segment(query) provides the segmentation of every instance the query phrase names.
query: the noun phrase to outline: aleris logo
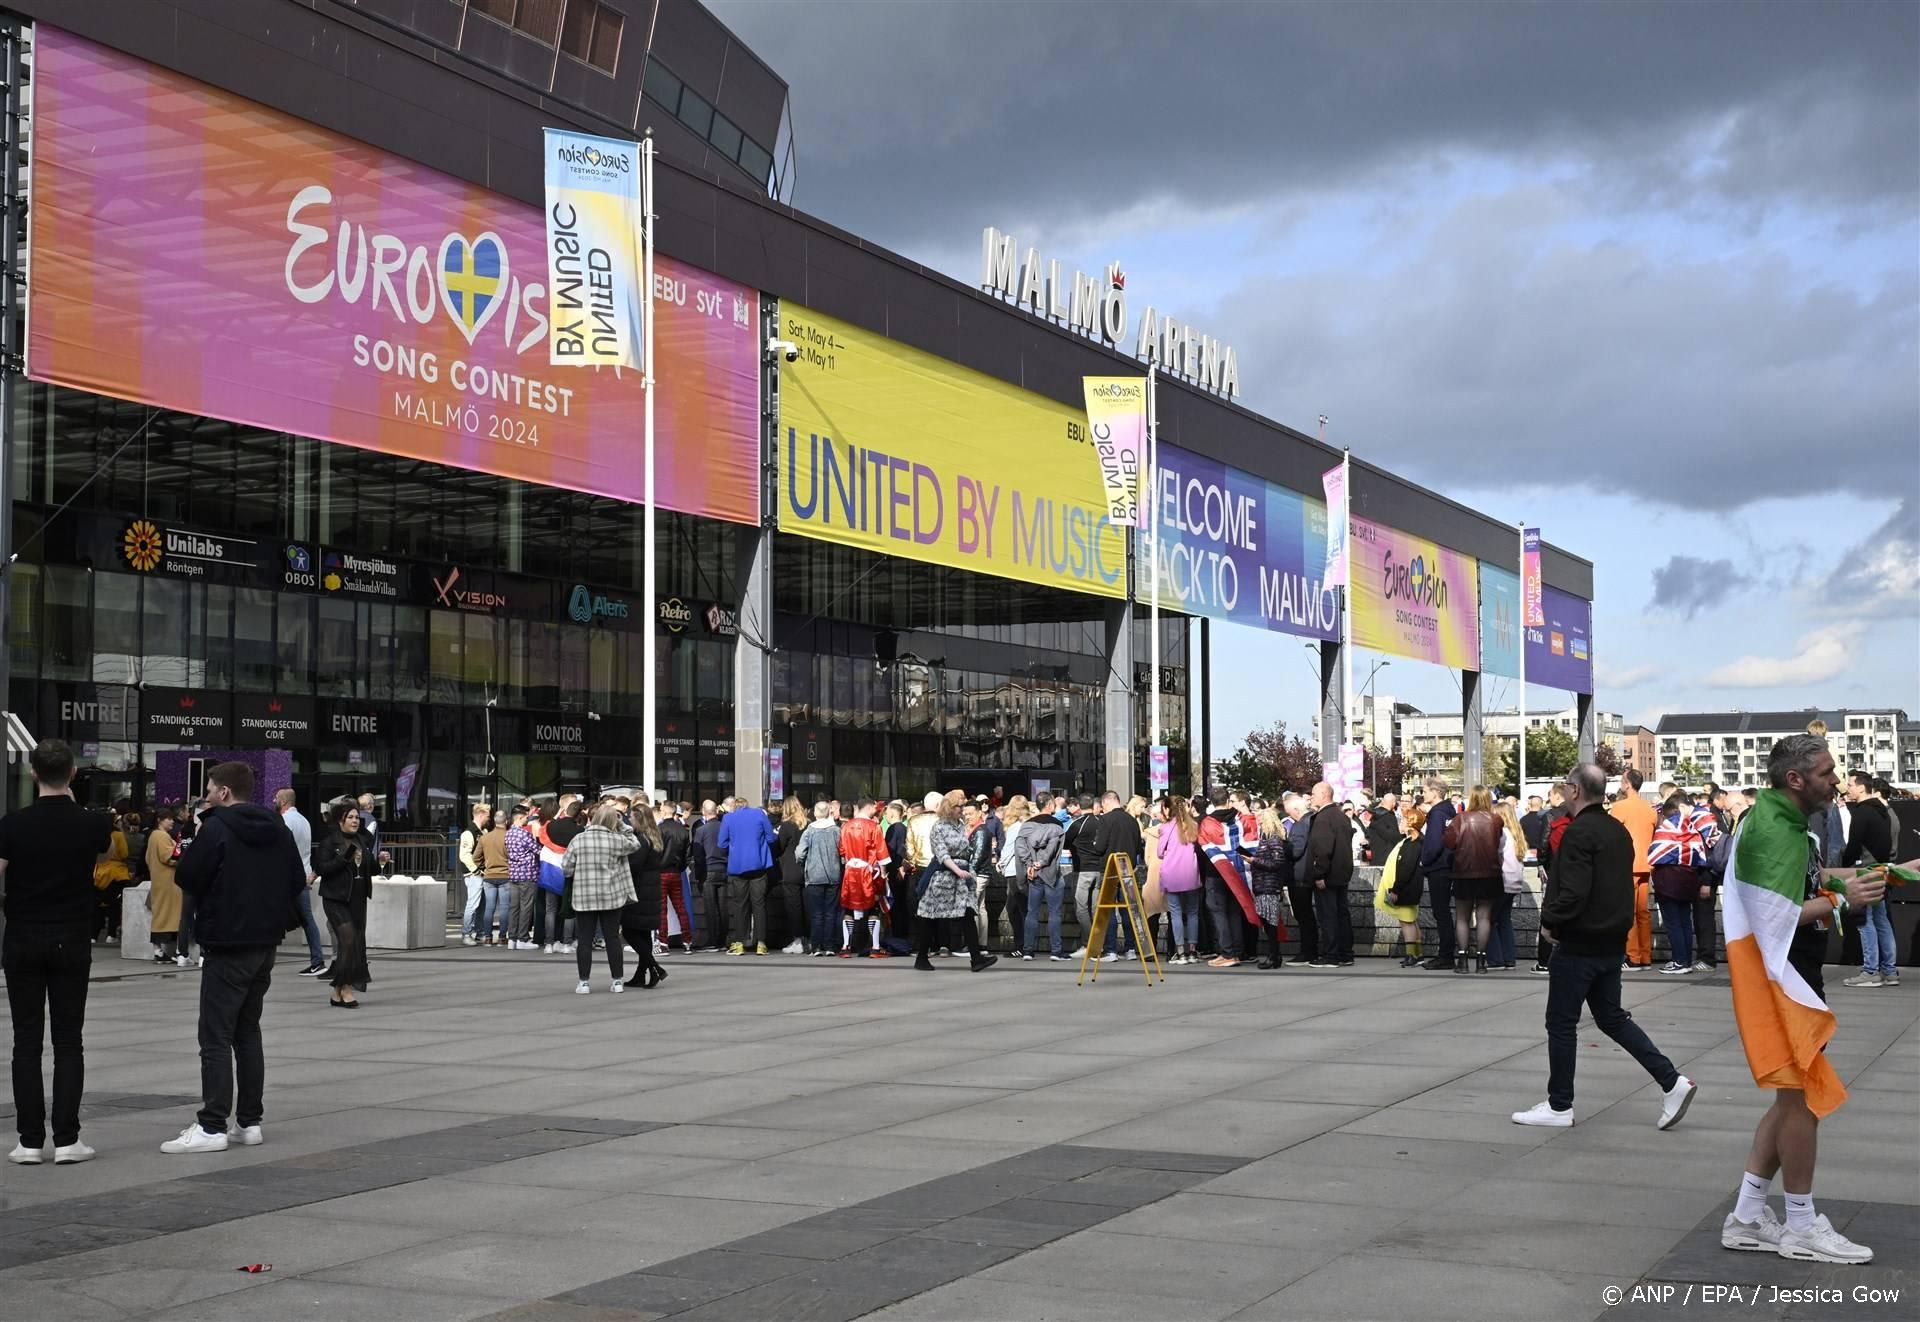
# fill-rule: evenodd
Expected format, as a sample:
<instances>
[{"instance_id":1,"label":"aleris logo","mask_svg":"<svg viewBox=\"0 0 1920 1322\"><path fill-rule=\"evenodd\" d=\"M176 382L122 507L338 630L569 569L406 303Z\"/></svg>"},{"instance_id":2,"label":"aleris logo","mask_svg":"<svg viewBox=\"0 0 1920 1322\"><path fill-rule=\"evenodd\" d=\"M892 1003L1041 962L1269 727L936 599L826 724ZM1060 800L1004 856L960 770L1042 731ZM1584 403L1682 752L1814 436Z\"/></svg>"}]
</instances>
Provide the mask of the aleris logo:
<instances>
[{"instance_id":1,"label":"aleris logo","mask_svg":"<svg viewBox=\"0 0 1920 1322\"><path fill-rule=\"evenodd\" d=\"M450 567L445 578L435 577L431 579L441 604L455 609L486 611L503 608L507 605L507 598L504 594L463 589L458 586L462 574L458 567Z\"/></svg>"},{"instance_id":2,"label":"aleris logo","mask_svg":"<svg viewBox=\"0 0 1920 1322\"><path fill-rule=\"evenodd\" d=\"M623 600L594 593L584 585L575 585L570 595L568 609L569 617L579 623L590 624L597 618L624 619L630 616L630 604Z\"/></svg>"},{"instance_id":3,"label":"aleris logo","mask_svg":"<svg viewBox=\"0 0 1920 1322\"><path fill-rule=\"evenodd\" d=\"M582 147L563 145L556 149L556 158L566 164L625 173L633 168L628 153L605 151L593 146Z\"/></svg>"},{"instance_id":4,"label":"aleris logo","mask_svg":"<svg viewBox=\"0 0 1920 1322\"><path fill-rule=\"evenodd\" d=\"M1407 563L1396 562L1390 549L1383 557L1382 574L1383 595L1387 601L1402 600L1437 610L1444 610L1448 603L1449 592L1446 582L1436 571L1427 569L1423 556L1416 555Z\"/></svg>"}]
</instances>

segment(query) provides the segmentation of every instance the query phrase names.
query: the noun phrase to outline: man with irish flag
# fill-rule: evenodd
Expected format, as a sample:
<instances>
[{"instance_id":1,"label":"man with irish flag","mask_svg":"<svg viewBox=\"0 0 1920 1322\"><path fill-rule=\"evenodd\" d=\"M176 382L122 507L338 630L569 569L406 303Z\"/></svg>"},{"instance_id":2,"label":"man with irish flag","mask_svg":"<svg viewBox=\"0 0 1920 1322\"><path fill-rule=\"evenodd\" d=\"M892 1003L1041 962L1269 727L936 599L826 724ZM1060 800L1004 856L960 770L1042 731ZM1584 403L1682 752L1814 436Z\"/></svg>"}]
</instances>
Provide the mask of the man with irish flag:
<instances>
[{"instance_id":1,"label":"man with irish flag","mask_svg":"<svg viewBox=\"0 0 1920 1322\"><path fill-rule=\"evenodd\" d=\"M1795 1260L1848 1264L1870 1263L1873 1250L1850 1241L1815 1211L1812 1195L1818 1123L1845 1102L1848 1093L1823 1051L1836 1030L1835 1017L1823 999L1822 962L1830 927L1848 908L1859 909L1883 899L1885 869L1856 873L1845 881L1845 894L1826 885L1819 840L1808 830L1808 815L1831 802L1839 776L1825 739L1804 733L1783 738L1772 747L1768 769L1770 788L1762 790L1738 827L1722 892L1726 946L1737 1026L1757 1085L1775 1090L1775 1099L1757 1128L1735 1207L1723 1223L1722 1244L1729 1249L1770 1252ZM1765 1202L1776 1172L1783 1178L1786 1216L1783 1226Z\"/></svg>"}]
</instances>

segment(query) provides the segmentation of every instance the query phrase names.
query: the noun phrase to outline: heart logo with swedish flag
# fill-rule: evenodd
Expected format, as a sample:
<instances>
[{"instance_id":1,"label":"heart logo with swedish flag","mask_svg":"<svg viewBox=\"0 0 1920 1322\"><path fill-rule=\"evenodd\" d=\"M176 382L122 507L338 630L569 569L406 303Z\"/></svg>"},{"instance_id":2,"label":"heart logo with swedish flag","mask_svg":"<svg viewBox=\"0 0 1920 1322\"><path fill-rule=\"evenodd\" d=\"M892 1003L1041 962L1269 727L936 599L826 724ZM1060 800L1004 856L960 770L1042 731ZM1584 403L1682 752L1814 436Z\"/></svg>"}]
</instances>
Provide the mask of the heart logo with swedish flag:
<instances>
[{"instance_id":1,"label":"heart logo with swedish flag","mask_svg":"<svg viewBox=\"0 0 1920 1322\"><path fill-rule=\"evenodd\" d=\"M469 344L473 343L507 297L509 265L505 246L495 232L487 231L470 240L460 233L448 233L440 247L437 261L438 285L442 305Z\"/></svg>"}]
</instances>

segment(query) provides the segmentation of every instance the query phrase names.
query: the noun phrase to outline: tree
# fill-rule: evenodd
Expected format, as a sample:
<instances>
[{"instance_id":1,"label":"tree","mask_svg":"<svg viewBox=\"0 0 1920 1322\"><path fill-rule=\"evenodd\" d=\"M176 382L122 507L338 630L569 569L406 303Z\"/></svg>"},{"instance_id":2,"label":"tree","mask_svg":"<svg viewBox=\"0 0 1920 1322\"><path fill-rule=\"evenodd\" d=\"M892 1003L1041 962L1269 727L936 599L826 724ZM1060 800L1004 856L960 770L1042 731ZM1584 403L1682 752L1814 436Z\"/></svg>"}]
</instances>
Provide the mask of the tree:
<instances>
[{"instance_id":1,"label":"tree","mask_svg":"<svg viewBox=\"0 0 1920 1322\"><path fill-rule=\"evenodd\" d=\"M1709 773L1690 758L1678 762L1673 774L1674 780L1683 787L1691 788L1704 786L1709 778Z\"/></svg>"},{"instance_id":2,"label":"tree","mask_svg":"<svg viewBox=\"0 0 1920 1322\"><path fill-rule=\"evenodd\" d=\"M1250 732L1242 746L1227 758L1216 762L1213 769L1215 780L1221 786L1272 800L1288 789L1305 792L1322 777L1322 760L1318 747L1301 736L1289 735L1284 721L1277 721L1271 727Z\"/></svg>"},{"instance_id":3,"label":"tree","mask_svg":"<svg viewBox=\"0 0 1920 1322\"><path fill-rule=\"evenodd\" d=\"M1578 744L1571 734L1555 726L1543 726L1526 731L1527 773L1533 779L1562 776L1576 765L1578 758ZM1518 751L1517 744L1503 755L1502 779L1506 784L1519 785Z\"/></svg>"},{"instance_id":4,"label":"tree","mask_svg":"<svg viewBox=\"0 0 1920 1322\"><path fill-rule=\"evenodd\" d=\"M1405 783L1410 770L1407 760L1403 755L1387 752L1376 745L1365 748L1365 784L1369 790L1403 792L1406 787Z\"/></svg>"},{"instance_id":5,"label":"tree","mask_svg":"<svg viewBox=\"0 0 1920 1322\"><path fill-rule=\"evenodd\" d=\"M1594 759L1595 764L1609 777L1617 777L1624 772L1624 764L1622 758L1611 742L1602 742L1596 747Z\"/></svg>"}]
</instances>

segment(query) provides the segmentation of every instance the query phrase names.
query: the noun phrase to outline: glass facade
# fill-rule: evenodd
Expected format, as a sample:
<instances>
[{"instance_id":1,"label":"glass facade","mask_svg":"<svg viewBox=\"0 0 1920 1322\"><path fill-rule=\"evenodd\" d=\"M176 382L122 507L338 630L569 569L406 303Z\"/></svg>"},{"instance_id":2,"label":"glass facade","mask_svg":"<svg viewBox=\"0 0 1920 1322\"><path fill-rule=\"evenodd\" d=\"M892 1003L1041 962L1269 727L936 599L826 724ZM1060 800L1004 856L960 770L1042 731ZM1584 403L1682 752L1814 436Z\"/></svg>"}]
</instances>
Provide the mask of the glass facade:
<instances>
[{"instance_id":1,"label":"glass facade","mask_svg":"<svg viewBox=\"0 0 1920 1322\"><path fill-rule=\"evenodd\" d=\"M624 503L19 380L11 487L16 491L9 704L38 736L68 739L84 767L77 789L92 802L155 799L159 754L184 748L285 747L304 803L370 790L395 828L443 830L464 818L467 801L640 782L642 697L641 509ZM778 534L772 539L771 744L787 748L787 785L795 792L914 794L968 772L1023 768L1074 791L1103 785L1109 679L1105 602ZM753 530L663 511L658 521L660 789L678 798L716 797L734 790L735 607ZM1186 770L1186 620L1163 617L1163 719L1178 789ZM1138 787L1145 788L1148 719L1147 622L1137 619L1134 635ZM166 707L191 698L195 740ZM17 802L28 790L17 766L8 793Z\"/></svg>"}]
</instances>

